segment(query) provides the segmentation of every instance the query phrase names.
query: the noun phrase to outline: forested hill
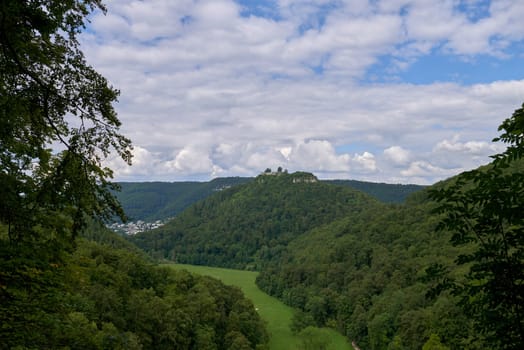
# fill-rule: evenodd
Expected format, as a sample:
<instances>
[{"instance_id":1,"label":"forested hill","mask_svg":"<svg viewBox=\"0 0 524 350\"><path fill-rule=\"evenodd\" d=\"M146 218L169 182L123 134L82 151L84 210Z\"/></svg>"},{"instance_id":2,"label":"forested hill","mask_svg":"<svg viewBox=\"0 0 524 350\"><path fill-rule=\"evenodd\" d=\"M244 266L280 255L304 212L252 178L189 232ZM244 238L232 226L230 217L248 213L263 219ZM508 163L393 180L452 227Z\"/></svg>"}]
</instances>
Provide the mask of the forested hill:
<instances>
[{"instance_id":1,"label":"forested hill","mask_svg":"<svg viewBox=\"0 0 524 350\"><path fill-rule=\"evenodd\" d=\"M311 173L289 174L261 175L251 182L218 192L190 207L163 227L131 237L132 241L154 257L165 258L184 263L260 270L258 284L263 290L299 310L294 320L293 329L300 330L310 325L334 327L365 349L421 349L427 342L456 344L455 348L476 348L480 344L469 331L470 322L456 304L457 299L445 293L433 299L427 297L433 285L423 280L427 269L436 264L450 268L459 251L448 244L449 235L434 233L439 217L432 213L435 204L427 199L427 189L413 194L405 204L388 204L347 186L317 180Z\"/></svg>"},{"instance_id":2,"label":"forested hill","mask_svg":"<svg viewBox=\"0 0 524 350\"><path fill-rule=\"evenodd\" d=\"M454 344L453 349L472 349L477 347L474 339L468 339L468 321L457 306L453 297L447 294L432 299L427 297L432 286L423 280L427 269L437 263L447 267L452 266L458 250L449 245L449 235L434 232L439 218L432 213L433 203L425 200L424 193L419 193L405 205L382 205L379 209L372 207L363 208L360 212L335 220L329 224L315 228L298 237L287 246L286 253L265 266L258 278L257 283L263 290L300 310L295 319L295 328L300 329L308 325L333 326L364 349L422 349L433 335L447 344ZM435 347L435 349L450 349L446 347Z\"/></svg>"},{"instance_id":3,"label":"forested hill","mask_svg":"<svg viewBox=\"0 0 524 350\"><path fill-rule=\"evenodd\" d=\"M131 240L144 250L157 257L170 259L183 263L240 268L259 269L268 261L272 260L282 252L289 242L311 229L328 223L369 207L378 207L382 205L375 199L359 191L347 187L333 185L318 181L312 174L304 173L260 175L254 181L219 192L189 207L175 219L158 229L131 237Z\"/></svg>"},{"instance_id":4,"label":"forested hill","mask_svg":"<svg viewBox=\"0 0 524 350\"><path fill-rule=\"evenodd\" d=\"M240 289L225 285L214 279L158 266L147 260L144 253L123 238L90 220L88 225L68 251L57 252L57 241L35 243L29 247L22 244L13 245L9 240L8 226L0 221L0 349L124 349L128 350L169 349L218 349L267 349L268 335L263 322L251 302L245 298Z\"/></svg>"},{"instance_id":5,"label":"forested hill","mask_svg":"<svg viewBox=\"0 0 524 350\"><path fill-rule=\"evenodd\" d=\"M181 212L192 204L218 191L253 181L253 177L226 177L214 179L208 182L120 182L121 190L115 193L126 213L131 220L138 220L151 221L173 217ZM422 190L425 186L365 182L354 180L319 180L322 182L350 187L368 194L385 203L402 203L411 193Z\"/></svg>"},{"instance_id":6,"label":"forested hill","mask_svg":"<svg viewBox=\"0 0 524 350\"><path fill-rule=\"evenodd\" d=\"M257 279L258 286L269 294L300 310L295 316L293 328L299 330L310 325L335 327L363 349L379 350L384 349L523 349L522 317L524 252L522 248L524 193L524 162L508 152L512 158L482 167L441 182L411 195L403 205L364 206L361 211L353 212L326 225L316 227L297 237L287 245L285 252L265 265Z\"/></svg>"},{"instance_id":7,"label":"forested hill","mask_svg":"<svg viewBox=\"0 0 524 350\"><path fill-rule=\"evenodd\" d=\"M372 196L385 203L403 203L412 193L423 190L426 186L411 184L395 184L379 183L351 180L323 180L324 182L332 184L347 186L364 192Z\"/></svg>"},{"instance_id":8,"label":"forested hill","mask_svg":"<svg viewBox=\"0 0 524 350\"><path fill-rule=\"evenodd\" d=\"M208 182L198 182L194 181L182 182L123 182L119 183L121 190L115 193L128 217L132 220L138 220L151 221L173 217L181 212L190 205L216 192L241 184L252 181L254 178L238 177L227 177L223 178L217 178Z\"/></svg>"}]
</instances>

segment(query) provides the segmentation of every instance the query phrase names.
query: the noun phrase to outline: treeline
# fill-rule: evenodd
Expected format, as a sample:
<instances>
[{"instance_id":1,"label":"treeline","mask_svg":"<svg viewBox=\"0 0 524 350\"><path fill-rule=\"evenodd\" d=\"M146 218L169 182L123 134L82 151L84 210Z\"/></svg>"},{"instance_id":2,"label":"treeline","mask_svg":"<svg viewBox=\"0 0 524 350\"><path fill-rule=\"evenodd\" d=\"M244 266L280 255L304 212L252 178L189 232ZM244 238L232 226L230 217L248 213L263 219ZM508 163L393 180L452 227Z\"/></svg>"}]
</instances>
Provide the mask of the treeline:
<instances>
[{"instance_id":1,"label":"treeline","mask_svg":"<svg viewBox=\"0 0 524 350\"><path fill-rule=\"evenodd\" d=\"M289 242L312 228L327 224L352 212L358 212L370 205L377 205L377 201L363 193L347 187L330 185L317 181L313 175L305 173L283 174L277 176L261 175L252 182L220 192L191 206L175 219L158 229L130 237L131 241L155 258L165 258L182 263L259 270L268 262L279 256ZM316 182L308 182L311 178Z\"/></svg>"},{"instance_id":2,"label":"treeline","mask_svg":"<svg viewBox=\"0 0 524 350\"><path fill-rule=\"evenodd\" d=\"M147 262L141 254L129 251L126 242L110 233L99 233L104 229L100 227L89 234L98 236L104 244L82 238L77 240L76 248L70 253L50 254L51 246L39 246L11 245L1 234L0 255L0 318L2 326L0 330L1 349L224 349L264 349L268 339L264 326L250 301L246 299L238 288L227 286L215 279L193 275L188 272L159 267Z\"/></svg>"},{"instance_id":3,"label":"treeline","mask_svg":"<svg viewBox=\"0 0 524 350\"><path fill-rule=\"evenodd\" d=\"M121 182L119 191L114 192L130 220L137 220L152 221L174 217L193 204L219 191L254 181L256 178L246 177L227 177L223 178L217 178L207 182ZM424 186L412 185L376 183L352 180L319 180L324 183L345 186L364 192L385 203L402 203L412 193L422 190Z\"/></svg>"}]
</instances>

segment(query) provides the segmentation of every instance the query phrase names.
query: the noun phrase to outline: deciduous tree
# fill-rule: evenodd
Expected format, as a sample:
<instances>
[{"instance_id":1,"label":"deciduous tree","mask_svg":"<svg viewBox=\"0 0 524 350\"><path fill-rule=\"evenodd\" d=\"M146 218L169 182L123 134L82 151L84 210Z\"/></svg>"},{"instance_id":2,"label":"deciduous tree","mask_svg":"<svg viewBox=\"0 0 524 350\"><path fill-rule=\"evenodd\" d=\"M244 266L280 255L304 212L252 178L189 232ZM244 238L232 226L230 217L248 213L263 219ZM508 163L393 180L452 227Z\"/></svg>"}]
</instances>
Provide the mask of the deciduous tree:
<instances>
[{"instance_id":1,"label":"deciduous tree","mask_svg":"<svg viewBox=\"0 0 524 350\"><path fill-rule=\"evenodd\" d=\"M100 0L52 1L5 0L0 3L0 188L2 200L0 204L0 221L7 226L8 236L11 241L25 241L40 235L59 238L73 235L79 231L86 216L106 217L115 213L124 215L110 193L112 172L102 162L113 150L129 163L131 159L131 141L119 133L120 122L113 107L119 92L108 84L107 80L86 63L78 41L78 35L84 27L87 15L96 9L106 11Z\"/></svg>"},{"instance_id":2,"label":"deciduous tree","mask_svg":"<svg viewBox=\"0 0 524 350\"><path fill-rule=\"evenodd\" d=\"M113 107L119 92L109 85L107 80L86 63L78 41L78 35L84 27L88 13L95 10L106 11L100 0L1 0L0 5L0 325L0 336L6 347L57 348L53 334L63 316L59 301L62 297L63 255L90 217L104 218L123 213L110 191L113 187L110 181L113 172L102 164L113 151L129 163L131 159L131 141L119 133L120 123Z\"/></svg>"},{"instance_id":3,"label":"deciduous tree","mask_svg":"<svg viewBox=\"0 0 524 350\"><path fill-rule=\"evenodd\" d=\"M494 346L503 349L524 349L524 174L522 165L524 152L524 105L515 111L511 118L506 119L498 129L503 133L493 141L501 141L509 145L505 151L492 157L494 161L488 166L464 173L457 177L451 185L431 192L432 197L440 202L439 212L445 214L440 228L449 230L453 233L452 240L453 245L466 247L463 254L458 257L456 263L470 267L464 283L454 285L455 292L462 296L462 304L470 315L474 317L478 328Z\"/></svg>"}]
</instances>

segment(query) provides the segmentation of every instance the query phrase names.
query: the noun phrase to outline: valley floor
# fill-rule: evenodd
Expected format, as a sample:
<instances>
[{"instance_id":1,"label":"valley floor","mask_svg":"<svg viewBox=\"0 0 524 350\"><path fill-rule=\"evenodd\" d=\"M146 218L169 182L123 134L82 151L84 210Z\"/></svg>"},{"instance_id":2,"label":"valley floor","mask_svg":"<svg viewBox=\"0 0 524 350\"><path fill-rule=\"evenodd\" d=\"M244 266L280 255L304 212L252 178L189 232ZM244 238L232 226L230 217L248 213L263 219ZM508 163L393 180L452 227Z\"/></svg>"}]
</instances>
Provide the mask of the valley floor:
<instances>
[{"instance_id":1,"label":"valley floor","mask_svg":"<svg viewBox=\"0 0 524 350\"><path fill-rule=\"evenodd\" d=\"M271 350L286 350L303 349L303 339L293 334L290 328L291 320L293 313L293 309L287 306L277 299L270 296L260 290L255 283L257 272L210 267L178 264L169 264L176 269L184 269L197 274L209 276L216 278L220 280L227 285L233 285L238 287L242 290L246 297L251 300L262 318L267 324L267 328L270 334L270 340L269 344ZM323 328L321 334L328 334L329 338L328 350L352 350L351 344L344 337L333 329Z\"/></svg>"}]
</instances>

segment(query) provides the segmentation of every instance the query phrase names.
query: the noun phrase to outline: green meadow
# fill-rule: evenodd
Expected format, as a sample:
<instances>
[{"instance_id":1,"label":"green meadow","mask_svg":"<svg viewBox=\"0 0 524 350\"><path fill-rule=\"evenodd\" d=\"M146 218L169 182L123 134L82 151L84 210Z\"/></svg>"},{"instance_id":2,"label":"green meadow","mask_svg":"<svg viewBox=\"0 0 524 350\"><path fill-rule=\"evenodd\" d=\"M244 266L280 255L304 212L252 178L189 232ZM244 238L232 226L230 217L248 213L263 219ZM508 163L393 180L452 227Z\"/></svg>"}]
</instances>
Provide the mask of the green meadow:
<instances>
[{"instance_id":1,"label":"green meadow","mask_svg":"<svg viewBox=\"0 0 524 350\"><path fill-rule=\"evenodd\" d=\"M209 276L219 279L225 284L239 287L243 292L253 303L262 318L267 324L267 328L270 334L270 341L269 345L271 350L289 350L309 348L299 336L293 334L290 328L291 320L293 313L293 309L287 306L277 299L270 296L260 290L255 283L257 272L220 268L179 264L170 264L173 268L180 269L184 269L197 274ZM332 329L326 328L320 329L311 329L309 334L317 334L321 337L328 338L327 350L352 350L351 346L344 336Z\"/></svg>"}]
</instances>

